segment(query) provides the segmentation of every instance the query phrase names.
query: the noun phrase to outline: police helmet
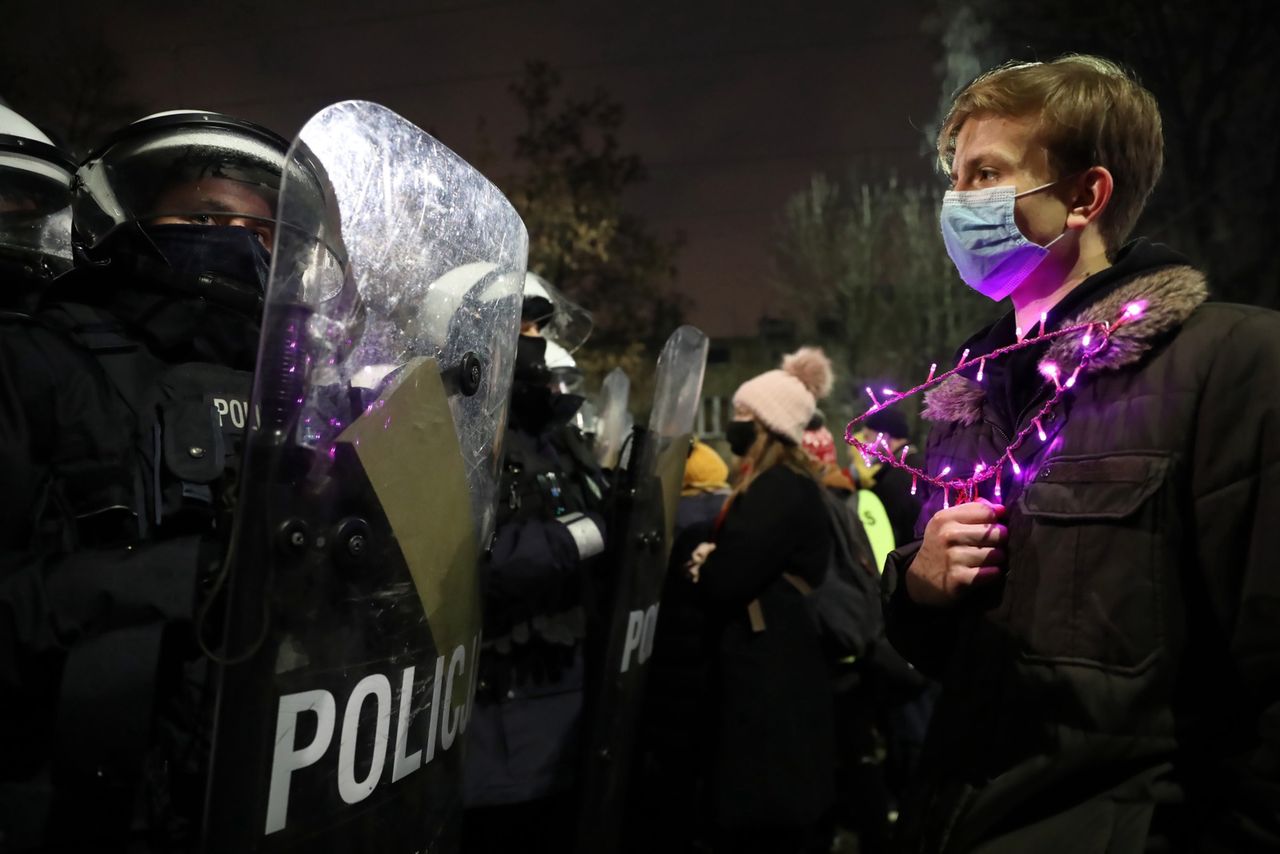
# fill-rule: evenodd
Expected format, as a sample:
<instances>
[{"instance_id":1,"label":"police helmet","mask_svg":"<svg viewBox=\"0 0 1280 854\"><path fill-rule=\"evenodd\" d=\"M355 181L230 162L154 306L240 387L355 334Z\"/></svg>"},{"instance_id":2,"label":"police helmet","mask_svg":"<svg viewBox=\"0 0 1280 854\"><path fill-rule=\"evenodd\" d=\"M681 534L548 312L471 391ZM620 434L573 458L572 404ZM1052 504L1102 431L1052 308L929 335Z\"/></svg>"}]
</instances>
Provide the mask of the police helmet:
<instances>
[{"instance_id":1,"label":"police helmet","mask_svg":"<svg viewBox=\"0 0 1280 854\"><path fill-rule=\"evenodd\" d=\"M542 336L562 348L567 355L577 350L588 338L593 328L593 320L590 312L567 298L544 278L533 272L528 272L525 277L521 319L523 323L534 323Z\"/></svg>"},{"instance_id":2,"label":"police helmet","mask_svg":"<svg viewBox=\"0 0 1280 854\"><path fill-rule=\"evenodd\" d=\"M74 161L33 124L8 107L0 103L0 262L7 268L16 268L19 275L29 280L46 280L71 267L70 187L75 169Z\"/></svg>"},{"instance_id":3,"label":"police helmet","mask_svg":"<svg viewBox=\"0 0 1280 854\"><path fill-rule=\"evenodd\" d=\"M111 261L114 255L140 251L135 240L149 223L235 224L253 230L270 250L280 229L293 230L319 239L331 248L341 243L334 232L337 215L326 196L327 181L317 161L301 146L290 155L288 141L264 127L226 115L202 110L178 110L151 115L122 128L91 153L77 170L72 189L72 240L78 259L95 264ZM290 210L279 210L279 190L286 179L289 183Z\"/></svg>"}]
</instances>

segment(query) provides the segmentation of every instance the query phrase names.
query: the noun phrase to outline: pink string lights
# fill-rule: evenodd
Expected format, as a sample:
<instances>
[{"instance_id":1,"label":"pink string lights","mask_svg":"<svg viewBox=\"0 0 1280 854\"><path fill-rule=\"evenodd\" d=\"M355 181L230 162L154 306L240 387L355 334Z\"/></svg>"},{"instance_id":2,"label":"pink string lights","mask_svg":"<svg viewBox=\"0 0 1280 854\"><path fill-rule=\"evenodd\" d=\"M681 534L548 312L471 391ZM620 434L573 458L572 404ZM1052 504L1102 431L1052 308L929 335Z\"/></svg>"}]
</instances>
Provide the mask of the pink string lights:
<instances>
[{"instance_id":1,"label":"pink string lights","mask_svg":"<svg viewBox=\"0 0 1280 854\"><path fill-rule=\"evenodd\" d=\"M866 390L873 406L847 424L844 441L856 449L870 465L872 459L912 474L911 494L915 495L921 482L943 490L943 508L956 504L976 500L980 486L987 481L994 481L993 495L997 500L1002 496L1001 477L1006 464L1018 478L1023 472L1014 455L1034 430L1041 443L1049 438L1042 424L1069 390L1074 388L1081 373L1095 357L1109 345L1111 335L1122 326L1141 317L1147 302L1140 300L1124 305L1117 320L1107 322L1081 323L1050 332L1044 332L1047 317L1042 314L1039 335L1026 338L982 356L969 359L970 350L966 349L955 367L939 375L935 362L924 383L900 393L884 388L880 400L868 386ZM953 477L952 466L946 466L934 476L907 463L905 449L900 458L896 457L881 433L873 442L864 443L855 436L859 426L868 417L884 408L921 393L977 364L976 382L983 383L987 362L1047 341L1082 333L1080 359L1064 380L1062 366L1046 361L1039 366L1047 387L1052 385L1052 394L1032 419L1016 434L993 465L978 460L967 477Z\"/></svg>"}]
</instances>

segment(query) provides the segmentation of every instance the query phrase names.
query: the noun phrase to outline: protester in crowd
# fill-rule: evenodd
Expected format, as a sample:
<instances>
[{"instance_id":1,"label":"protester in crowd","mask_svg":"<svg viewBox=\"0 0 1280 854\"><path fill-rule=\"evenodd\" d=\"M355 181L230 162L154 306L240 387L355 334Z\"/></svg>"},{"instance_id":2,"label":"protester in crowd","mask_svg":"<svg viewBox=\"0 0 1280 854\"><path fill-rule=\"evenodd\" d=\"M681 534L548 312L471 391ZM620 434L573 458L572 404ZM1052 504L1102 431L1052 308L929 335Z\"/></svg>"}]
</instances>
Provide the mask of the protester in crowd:
<instances>
[{"instance_id":1,"label":"protester in crowd","mask_svg":"<svg viewBox=\"0 0 1280 854\"><path fill-rule=\"evenodd\" d=\"M880 679L877 668L884 633L878 593L879 573L873 548L858 514L858 494L847 472L838 466L834 440L819 409L806 427L802 444L826 492L824 500L834 546L821 594L840 600L828 619L856 623L823 640L830 677L834 714L836 800L831 818L838 832L851 832L857 836L858 851L864 854L884 850L889 834L890 799L885 778L886 742L878 724Z\"/></svg>"},{"instance_id":2,"label":"protester in crowd","mask_svg":"<svg viewBox=\"0 0 1280 854\"><path fill-rule=\"evenodd\" d=\"M693 525L712 521L719 513L730 490L728 483L729 467L716 451L709 445L695 438L692 442L685 466L680 500L676 511L674 536L678 538L683 531Z\"/></svg>"},{"instance_id":3,"label":"protester in crowd","mask_svg":"<svg viewBox=\"0 0 1280 854\"><path fill-rule=\"evenodd\" d=\"M804 431L802 444L804 449L809 455L819 478L823 485L843 499L849 499L853 496L856 486L847 472L838 465L835 440L825 423L825 414L818 408ZM856 511L856 502L850 508Z\"/></svg>"},{"instance_id":4,"label":"protester in crowd","mask_svg":"<svg viewBox=\"0 0 1280 854\"><path fill-rule=\"evenodd\" d=\"M956 95L940 132L937 149L954 187L943 199L941 221L946 246L965 283L991 299L1011 298L1013 310L960 346L974 360L1028 338L1034 346L975 364L928 395L926 472L973 472L978 464L994 466L1002 491L987 479L977 500L958 503L955 489L929 489L922 538L898 550L887 571L889 637L909 659L943 683L923 762L924 789L904 816L906 848L923 852L1259 851L1280 849L1280 574L1269 534L1280 513L1280 314L1255 308L1206 302L1206 278L1173 250L1141 239L1125 242L1163 168L1161 118L1155 98L1120 67L1098 57L1066 56L1051 62L1005 65L981 76ZM1041 341L1037 338L1086 323L1093 325Z\"/></svg>"},{"instance_id":5,"label":"protester in crowd","mask_svg":"<svg viewBox=\"0 0 1280 854\"><path fill-rule=\"evenodd\" d=\"M915 526L922 506L918 495L913 495L910 475L904 471L855 453L852 458L859 488L872 491L883 507L892 529L895 544L907 543L915 539ZM862 442L871 443L881 436L896 457L909 445L910 432L906 417L897 407L886 407L866 417L857 435ZM908 448L908 461L915 461Z\"/></svg>"},{"instance_id":6,"label":"protester in crowd","mask_svg":"<svg viewBox=\"0 0 1280 854\"><path fill-rule=\"evenodd\" d=\"M706 782L706 748L709 738L707 685L714 657L708 641L708 617L686 568L696 545L709 539L729 492L727 464L711 446L694 438L685 466L681 496L676 511L673 546L662 591L639 726L628 808L627 851L695 851L706 835L707 826L700 801Z\"/></svg>"},{"instance_id":7,"label":"protester in crowd","mask_svg":"<svg viewBox=\"0 0 1280 854\"><path fill-rule=\"evenodd\" d=\"M831 363L820 350L804 348L784 359L782 367L746 381L734 395L734 418L726 432L732 449L744 461L744 476L732 494L712 540L697 547L689 569L716 623L715 739L710 774L710 813L724 851L802 851L822 837L821 820L833 802L831 697L823 652L805 595L824 579L831 551L831 537L820 488L801 444L818 399L830 392Z\"/></svg>"}]
</instances>

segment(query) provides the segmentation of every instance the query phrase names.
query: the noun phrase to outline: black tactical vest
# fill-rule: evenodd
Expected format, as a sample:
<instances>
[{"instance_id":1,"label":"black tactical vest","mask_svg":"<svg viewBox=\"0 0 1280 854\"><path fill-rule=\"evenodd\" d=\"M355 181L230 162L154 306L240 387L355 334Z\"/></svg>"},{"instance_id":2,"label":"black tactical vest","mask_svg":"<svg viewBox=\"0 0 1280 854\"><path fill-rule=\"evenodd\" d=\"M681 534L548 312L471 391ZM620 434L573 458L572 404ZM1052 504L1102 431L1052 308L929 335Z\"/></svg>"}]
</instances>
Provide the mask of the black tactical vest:
<instances>
[{"instance_id":1,"label":"black tactical vest","mask_svg":"<svg viewBox=\"0 0 1280 854\"><path fill-rule=\"evenodd\" d=\"M229 523L237 470L246 431L256 417L250 406L252 374L214 364L195 362L173 364L160 359L102 310L82 305L64 305L50 314L53 323L89 354L111 392L114 409L91 416L120 425L129 440L115 453L92 459L61 460L52 485L66 513L63 519L44 518L44 526L72 524L71 548L108 548L173 537L205 534Z\"/></svg>"}]
</instances>

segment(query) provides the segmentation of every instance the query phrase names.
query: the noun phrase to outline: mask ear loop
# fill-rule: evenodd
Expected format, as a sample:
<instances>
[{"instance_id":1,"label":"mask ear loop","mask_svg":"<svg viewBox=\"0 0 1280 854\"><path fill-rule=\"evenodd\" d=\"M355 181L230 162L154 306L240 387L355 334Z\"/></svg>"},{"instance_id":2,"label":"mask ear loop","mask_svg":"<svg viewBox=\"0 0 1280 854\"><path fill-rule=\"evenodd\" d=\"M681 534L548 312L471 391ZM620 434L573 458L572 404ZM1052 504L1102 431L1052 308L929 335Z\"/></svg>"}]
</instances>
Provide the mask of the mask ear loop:
<instances>
[{"instance_id":1,"label":"mask ear loop","mask_svg":"<svg viewBox=\"0 0 1280 854\"><path fill-rule=\"evenodd\" d=\"M1037 193L1062 182L1080 175L1089 170L1087 168L1064 176L1050 182L1014 195L1015 200L1022 197ZM1064 221L1064 226L1062 232L1046 244L1042 245L1041 248L1048 249L1066 236L1069 230Z\"/></svg>"}]
</instances>

